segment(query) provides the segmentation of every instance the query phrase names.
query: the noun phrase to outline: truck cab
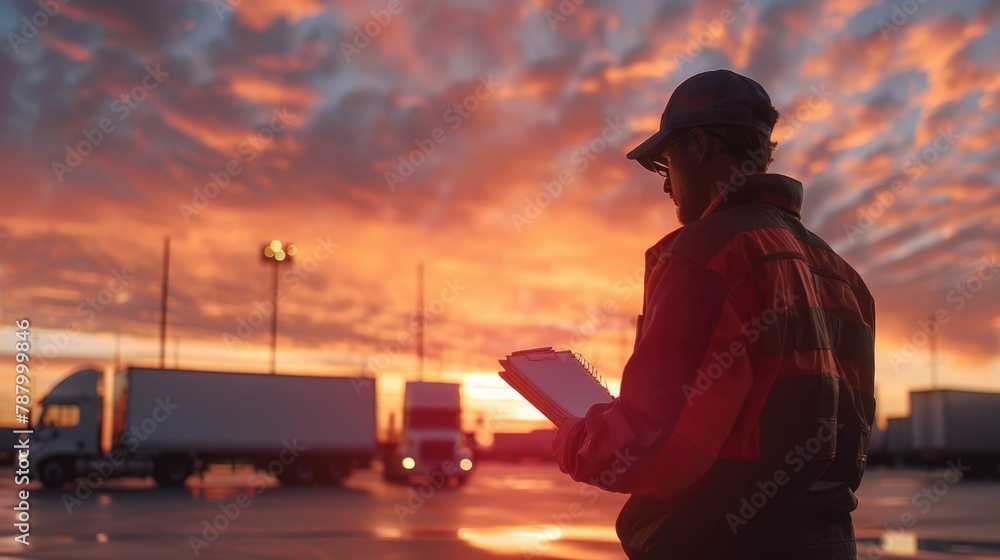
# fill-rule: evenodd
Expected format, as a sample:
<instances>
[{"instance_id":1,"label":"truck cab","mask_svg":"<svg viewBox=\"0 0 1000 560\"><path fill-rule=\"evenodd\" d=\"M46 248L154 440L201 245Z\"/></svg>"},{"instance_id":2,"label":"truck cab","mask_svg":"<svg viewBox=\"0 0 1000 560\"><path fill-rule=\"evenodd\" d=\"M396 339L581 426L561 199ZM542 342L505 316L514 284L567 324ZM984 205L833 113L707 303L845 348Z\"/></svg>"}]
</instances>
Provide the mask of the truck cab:
<instances>
[{"instance_id":1,"label":"truck cab","mask_svg":"<svg viewBox=\"0 0 1000 560\"><path fill-rule=\"evenodd\" d=\"M392 482L412 482L414 477L429 479L437 484L452 480L461 485L465 483L474 468L473 454L461 429L461 401L459 384L434 382L407 382L405 389L402 432L399 438L385 459L385 480Z\"/></svg>"},{"instance_id":2,"label":"truck cab","mask_svg":"<svg viewBox=\"0 0 1000 560\"><path fill-rule=\"evenodd\" d=\"M40 480L47 487L56 487L77 476L79 463L98 458L101 454L100 438L101 430L101 397L98 390L101 373L93 369L83 369L67 377L52 388L42 401L42 410L34 429L31 451L31 463L32 476Z\"/></svg>"}]
</instances>

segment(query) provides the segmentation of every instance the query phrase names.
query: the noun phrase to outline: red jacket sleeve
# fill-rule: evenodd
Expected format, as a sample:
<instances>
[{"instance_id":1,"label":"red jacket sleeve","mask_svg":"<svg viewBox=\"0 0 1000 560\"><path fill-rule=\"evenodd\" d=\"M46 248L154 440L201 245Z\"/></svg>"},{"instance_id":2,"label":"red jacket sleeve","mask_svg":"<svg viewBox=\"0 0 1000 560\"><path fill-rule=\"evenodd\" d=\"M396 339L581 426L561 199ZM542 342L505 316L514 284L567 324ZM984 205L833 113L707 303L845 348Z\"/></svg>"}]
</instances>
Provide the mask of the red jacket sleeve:
<instances>
[{"instance_id":1,"label":"red jacket sleeve","mask_svg":"<svg viewBox=\"0 0 1000 560\"><path fill-rule=\"evenodd\" d=\"M574 479L617 492L670 495L694 482L713 465L734 425L753 381L743 330L751 316L732 294L720 274L677 252L668 261L648 300L640 338L624 369L620 396L610 403L593 405L585 417L561 426L554 444L559 468Z\"/></svg>"}]
</instances>

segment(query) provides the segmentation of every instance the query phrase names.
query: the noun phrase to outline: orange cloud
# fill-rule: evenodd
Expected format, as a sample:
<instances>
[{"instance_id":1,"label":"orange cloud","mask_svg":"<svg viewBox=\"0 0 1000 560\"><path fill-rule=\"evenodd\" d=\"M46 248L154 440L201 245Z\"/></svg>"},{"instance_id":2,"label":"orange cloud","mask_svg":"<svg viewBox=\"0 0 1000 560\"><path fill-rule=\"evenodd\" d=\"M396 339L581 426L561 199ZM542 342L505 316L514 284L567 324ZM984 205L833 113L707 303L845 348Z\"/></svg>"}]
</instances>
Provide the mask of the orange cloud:
<instances>
[{"instance_id":1,"label":"orange cloud","mask_svg":"<svg viewBox=\"0 0 1000 560\"><path fill-rule=\"evenodd\" d=\"M927 360L923 349L896 373L890 361L928 312L947 305L955 319L941 335L940 358L961 382L988 384L997 352L997 294L991 283L960 311L946 298L994 248L998 237L996 179L1000 124L990 117L1000 93L992 12L922 8L906 26L884 38L876 23L892 7L861 0L816 4L760 0L711 37L680 69L672 58L733 2L700 3L685 10L583 5L553 30L544 17L553 2L503 3L487 6L411 3L348 63L339 49L370 16L371 5L329 8L322 2L242 3L220 24L209 2L192 11L171 7L80 12L67 5L67 27L47 28L38 60L7 59L10 88L0 127L5 200L0 257L4 316L25 315L53 334L82 319L82 334L52 362L69 367L74 357L109 361L115 333L130 333L128 359L143 361L156 352L161 248L164 235L172 237L170 332L178 337L182 365L258 370L268 357L269 326L258 327L231 351L224 339L268 297L273 277L258 255L261 243L274 238L298 243L303 254L281 271L285 296L279 316L279 361L289 371L350 374L372 367L396 389L415 368L412 328L418 261L426 263L426 299L437 311L427 330L428 349L447 376L495 371L496 358L520 346L556 343L580 349L612 379L618 376L632 340L632 318L640 310L642 251L678 224L660 181L623 155L657 126L671 87L695 72L725 66L758 76L783 114L775 169L806 182L804 223L837 247L863 273L879 304L880 387L889 403L901 403ZM60 182L50 166L108 111L108 105L156 60L171 71L170 79ZM286 104L299 119L248 162L237 150L272 108ZM122 266L137 277L89 321L77 314L80 305L99 294ZM503 84L459 118L446 118L490 73ZM225 187L206 195L206 184L230 157L244 165ZM927 153L941 127L962 130L948 150ZM400 157L412 159L405 181L389 189L384 173L399 170ZM609 117L625 124L613 140L601 137ZM327 239L338 246L321 259L315 253ZM904 189L888 198L885 189L898 182ZM185 220L180 205L198 206ZM427 141L439 127L447 139ZM95 36L100 48L82 50ZM813 87L831 91L818 100Z\"/></svg>"}]
</instances>

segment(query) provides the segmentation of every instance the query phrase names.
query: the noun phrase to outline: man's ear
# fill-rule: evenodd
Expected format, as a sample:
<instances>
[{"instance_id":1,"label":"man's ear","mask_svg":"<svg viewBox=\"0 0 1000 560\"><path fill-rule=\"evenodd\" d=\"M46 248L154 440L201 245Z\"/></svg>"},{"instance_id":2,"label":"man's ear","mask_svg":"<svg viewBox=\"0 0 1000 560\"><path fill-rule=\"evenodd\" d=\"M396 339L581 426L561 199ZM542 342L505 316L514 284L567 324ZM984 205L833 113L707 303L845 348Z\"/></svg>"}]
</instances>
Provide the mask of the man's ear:
<instances>
[{"instance_id":1,"label":"man's ear","mask_svg":"<svg viewBox=\"0 0 1000 560\"><path fill-rule=\"evenodd\" d=\"M702 163L706 161L708 157L708 136L705 131L699 128L696 128L689 133L689 143L695 151L695 155L698 162Z\"/></svg>"}]
</instances>

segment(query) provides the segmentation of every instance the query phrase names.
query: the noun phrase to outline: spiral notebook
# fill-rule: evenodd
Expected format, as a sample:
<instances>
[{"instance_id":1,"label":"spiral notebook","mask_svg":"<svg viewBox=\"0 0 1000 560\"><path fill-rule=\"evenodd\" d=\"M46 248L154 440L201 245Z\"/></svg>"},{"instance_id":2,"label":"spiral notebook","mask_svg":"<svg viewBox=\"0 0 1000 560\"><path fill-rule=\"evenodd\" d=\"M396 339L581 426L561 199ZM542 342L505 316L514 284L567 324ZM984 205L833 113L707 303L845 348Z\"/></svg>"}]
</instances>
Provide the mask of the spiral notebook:
<instances>
[{"instance_id":1,"label":"spiral notebook","mask_svg":"<svg viewBox=\"0 0 1000 560\"><path fill-rule=\"evenodd\" d=\"M614 400L600 374L579 354L567 350L555 351L550 346L514 352L498 362L505 369L499 372L499 376L558 427L573 417L583 417L593 404L609 402Z\"/></svg>"}]
</instances>

